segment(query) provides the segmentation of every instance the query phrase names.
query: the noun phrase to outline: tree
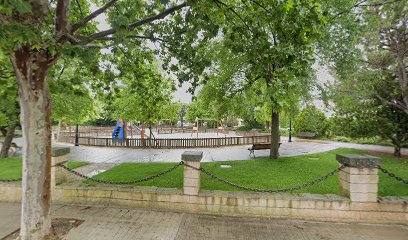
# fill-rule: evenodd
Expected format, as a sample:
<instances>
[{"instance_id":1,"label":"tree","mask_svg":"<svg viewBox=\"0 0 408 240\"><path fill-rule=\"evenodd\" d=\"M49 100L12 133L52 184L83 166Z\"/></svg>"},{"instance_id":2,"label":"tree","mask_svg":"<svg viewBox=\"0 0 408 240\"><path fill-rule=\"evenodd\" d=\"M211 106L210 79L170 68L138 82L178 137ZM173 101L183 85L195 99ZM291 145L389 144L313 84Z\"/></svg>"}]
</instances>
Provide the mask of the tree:
<instances>
[{"instance_id":1,"label":"tree","mask_svg":"<svg viewBox=\"0 0 408 240\"><path fill-rule=\"evenodd\" d=\"M193 86L212 77L200 77L195 76L197 72L202 73L202 69L211 69L220 70L222 76L225 71L226 78L233 79L238 87L235 91L243 90L260 81L265 89L265 96L271 107L272 131L272 138L270 158L276 159L279 155L279 113L288 105L288 101L292 98L299 98L305 88L307 89L312 78L312 70L313 56L317 40L325 20L321 5L316 1L268 1L232 1L224 2L215 0L216 6L212 8L207 8L205 13L191 13L191 15L202 14L209 18L208 22L220 27L222 29L208 27L202 31L203 39L208 42L190 44L189 46L179 45L175 46L181 55L192 52L191 48L195 46L199 49L195 51L197 55L184 60L191 70L186 70L181 73L179 79L187 78ZM207 40L215 35L217 36L214 41L219 43L212 49ZM210 48L214 54L210 54L202 49ZM221 60L232 59L233 65ZM209 76L215 71L207 70ZM197 64L194 64L194 60L198 60ZM187 20L184 24L190 24ZM210 60L207 56L211 56Z\"/></svg>"},{"instance_id":2,"label":"tree","mask_svg":"<svg viewBox=\"0 0 408 240\"><path fill-rule=\"evenodd\" d=\"M55 3L45 0L36 0L28 1L17 0L4 2L0 10L0 48L6 51L12 62L18 82L20 98L22 129L25 142L23 149L23 160L24 164L23 179L22 214L20 235L20 239L44 239L52 236L50 214L50 191L51 143L50 132L51 113L50 94L47 79L48 73L62 55L76 52L90 48L98 48L102 45L120 41L129 43L131 39L138 39L155 38L151 35L144 35L147 26L151 23L164 18L168 15L187 6L185 2L175 5L166 1L159 2L129 1L119 2L115 0L110 0L94 12L90 14L88 2L83 0L72 2L68 0L59 0ZM109 18L112 28L97 33L94 18L105 12ZM116 8L111 7L116 4Z\"/></svg>"},{"instance_id":3,"label":"tree","mask_svg":"<svg viewBox=\"0 0 408 240\"><path fill-rule=\"evenodd\" d=\"M19 115L20 110L18 100L18 96L15 76L13 73L11 65L5 56L0 51L0 61L2 64L0 67L0 126L6 130L5 138L0 152L0 158L4 158L8 157L9 150L13 139L16 127L20 126Z\"/></svg>"},{"instance_id":4,"label":"tree","mask_svg":"<svg viewBox=\"0 0 408 240\"><path fill-rule=\"evenodd\" d=\"M166 104L162 106L162 107L160 110L160 115L162 119L169 119L172 123L177 122L180 118L179 114L181 110L182 106L182 104L178 102L170 102Z\"/></svg>"},{"instance_id":5,"label":"tree","mask_svg":"<svg viewBox=\"0 0 408 240\"><path fill-rule=\"evenodd\" d=\"M329 123L323 112L321 110L314 106L308 106L302 110L296 118L294 123L294 127L296 132L311 132L316 134L316 136L325 136L327 133L329 127Z\"/></svg>"},{"instance_id":6,"label":"tree","mask_svg":"<svg viewBox=\"0 0 408 240\"><path fill-rule=\"evenodd\" d=\"M99 102L89 86L92 83L97 82L94 75L97 71L92 71L93 65L89 65L87 62L77 58L65 58L62 64L52 69L49 78L50 87L52 94L52 115L53 119L58 120L60 126L61 122L77 125L96 118L98 117L101 111Z\"/></svg>"},{"instance_id":7,"label":"tree","mask_svg":"<svg viewBox=\"0 0 408 240\"><path fill-rule=\"evenodd\" d=\"M390 139L395 147L395 156L400 156L400 149L407 140L406 131L407 120L408 81L406 76L408 47L407 14L406 4L401 1L386 1L379 3L368 1L366 5L362 5L357 13L360 19L358 31L350 32L349 36L351 45L349 47L354 54L344 54L342 58L334 58L333 72L335 73L336 81L331 87L332 99L336 106L335 111L340 123L350 123L346 131L353 135L380 136Z\"/></svg>"},{"instance_id":8,"label":"tree","mask_svg":"<svg viewBox=\"0 0 408 240\"><path fill-rule=\"evenodd\" d=\"M138 58L141 60L136 64L130 65L131 69L122 68L120 64L118 66L121 71L120 76L123 86L119 88L122 90L118 95L113 104L115 111L115 115L119 118L126 120L136 120L148 125L151 130L151 125L166 117L165 114L172 114L177 118L176 111L175 109L173 114L169 111L169 107L171 104L171 95L175 89L170 79L163 77L157 68L153 63L146 63L144 58ZM131 59L137 58L134 52L130 52ZM134 71L139 74L134 75Z\"/></svg>"}]
</instances>

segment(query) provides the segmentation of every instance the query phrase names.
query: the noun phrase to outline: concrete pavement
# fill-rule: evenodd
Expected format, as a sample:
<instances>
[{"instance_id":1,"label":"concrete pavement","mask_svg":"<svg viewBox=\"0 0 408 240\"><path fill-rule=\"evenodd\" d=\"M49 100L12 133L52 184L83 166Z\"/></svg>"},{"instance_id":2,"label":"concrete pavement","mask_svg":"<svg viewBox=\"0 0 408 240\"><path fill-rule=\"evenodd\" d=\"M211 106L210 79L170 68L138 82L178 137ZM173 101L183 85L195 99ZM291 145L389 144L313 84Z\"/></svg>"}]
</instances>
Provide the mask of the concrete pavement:
<instances>
[{"instance_id":1,"label":"concrete pavement","mask_svg":"<svg viewBox=\"0 0 408 240\"><path fill-rule=\"evenodd\" d=\"M52 215L56 218L72 218L85 220L79 227L72 229L64 239L77 240L90 239L94 240L159 239L179 240L220 239L224 240L257 239L292 240L333 239L362 240L406 240L408 235L408 227L396 225L349 224L314 222L268 218L230 217L146 210L95 206L90 207L84 206L54 205L52 209ZM0 239L19 228L20 204L0 202Z\"/></svg>"},{"instance_id":2,"label":"concrete pavement","mask_svg":"<svg viewBox=\"0 0 408 240\"><path fill-rule=\"evenodd\" d=\"M187 149L140 149L96 147L84 146L74 147L70 144L65 146L72 146L70 154L68 158L74 161L85 161L95 163L112 163L135 162L176 162L180 161L180 156ZM294 156L317 153L324 152L340 148L351 148L389 153L393 153L393 148L389 146L384 146L360 144L347 143L328 141L312 140L294 139L294 142L289 143L284 137L279 151L281 156ZM225 161L238 160L250 160L248 148L251 146L229 146L231 147L211 148L206 148L188 149L193 150L204 151L203 162ZM256 157L269 157L269 150L256 150ZM408 149L402 149L402 154L408 154Z\"/></svg>"}]
</instances>

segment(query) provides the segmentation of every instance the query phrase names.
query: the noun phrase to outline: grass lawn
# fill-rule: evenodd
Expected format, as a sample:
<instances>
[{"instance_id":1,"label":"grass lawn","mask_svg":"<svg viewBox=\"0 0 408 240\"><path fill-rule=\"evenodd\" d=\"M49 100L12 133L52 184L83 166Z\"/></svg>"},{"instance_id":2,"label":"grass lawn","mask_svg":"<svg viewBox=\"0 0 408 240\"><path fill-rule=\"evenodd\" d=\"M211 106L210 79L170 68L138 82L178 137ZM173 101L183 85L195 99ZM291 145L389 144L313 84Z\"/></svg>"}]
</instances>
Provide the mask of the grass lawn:
<instances>
[{"instance_id":1,"label":"grass lawn","mask_svg":"<svg viewBox=\"0 0 408 240\"><path fill-rule=\"evenodd\" d=\"M10 158L0 159L0 179L17 179L22 177L22 163L21 158L17 157L8 157Z\"/></svg>"},{"instance_id":2,"label":"grass lawn","mask_svg":"<svg viewBox=\"0 0 408 240\"><path fill-rule=\"evenodd\" d=\"M22 161L20 157L8 157L10 158L0 159L0 179L14 179L21 178L22 174ZM85 162L81 162L73 161L67 163L67 166L72 169L87 165L90 163Z\"/></svg>"},{"instance_id":3,"label":"grass lawn","mask_svg":"<svg viewBox=\"0 0 408 240\"><path fill-rule=\"evenodd\" d=\"M242 161L238 161L207 163L202 163L202 167L229 181L245 186L250 187L268 189L284 188L299 185L319 177L329 172L339 166L335 158L335 154L359 153L364 154L368 152L352 149L338 149L332 151L316 154L292 157L282 157L277 160L261 159ZM94 177L98 179L117 181L127 181L141 178L155 174L174 165L174 163L124 163ZM154 186L168 188L182 188L183 175L182 166L175 170L175 171L155 179L146 182L134 184L140 186ZM408 186L403 184L380 173L379 196L408 196ZM323 182L317 184L306 189L298 191L294 191L295 193L338 194L338 173ZM379 155L383 161L382 166L387 169L406 179L408 178L408 159L399 159L389 156ZM201 184L201 189L212 190L239 190L216 181L202 173ZM220 165L225 165L228 164L233 168L221 168ZM90 180L85 183L93 184Z\"/></svg>"},{"instance_id":4,"label":"grass lawn","mask_svg":"<svg viewBox=\"0 0 408 240\"><path fill-rule=\"evenodd\" d=\"M88 165L90 164L87 162L72 161L68 161L70 162L67 162L66 166L71 169L73 169Z\"/></svg>"}]
</instances>

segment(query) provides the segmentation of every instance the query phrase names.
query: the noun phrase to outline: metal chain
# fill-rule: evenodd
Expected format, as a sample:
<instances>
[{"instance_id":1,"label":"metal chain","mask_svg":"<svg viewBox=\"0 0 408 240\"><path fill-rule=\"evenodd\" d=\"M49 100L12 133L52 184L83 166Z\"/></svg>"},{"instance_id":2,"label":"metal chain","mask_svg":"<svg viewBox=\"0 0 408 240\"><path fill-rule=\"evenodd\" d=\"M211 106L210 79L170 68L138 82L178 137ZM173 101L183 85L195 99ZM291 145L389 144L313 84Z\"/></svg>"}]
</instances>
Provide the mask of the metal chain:
<instances>
[{"instance_id":1,"label":"metal chain","mask_svg":"<svg viewBox=\"0 0 408 240\"><path fill-rule=\"evenodd\" d=\"M181 162L177 164L172 167L165 170L157 174L147 177L140 179L133 180L129 181L112 181L102 180L96 179L92 177L89 177L74 170L69 168L61 163L57 165L55 165L61 167L64 169L84 179L93 181L99 183L117 185L124 185L138 183L151 180L155 178L159 177L172 171L179 167L179 166L184 164L185 163L181 161Z\"/></svg>"},{"instance_id":2,"label":"metal chain","mask_svg":"<svg viewBox=\"0 0 408 240\"><path fill-rule=\"evenodd\" d=\"M19 179L0 179L0 182L17 182L22 180L22 178L17 178Z\"/></svg>"},{"instance_id":3,"label":"metal chain","mask_svg":"<svg viewBox=\"0 0 408 240\"><path fill-rule=\"evenodd\" d=\"M385 174L392 178L395 178L396 180L405 184L408 184L408 179L404 179L401 177L397 176L393 173L388 171L388 170L385 169L380 166L378 166L378 170L379 169Z\"/></svg>"},{"instance_id":4,"label":"metal chain","mask_svg":"<svg viewBox=\"0 0 408 240\"><path fill-rule=\"evenodd\" d=\"M286 188L278 189L260 189L242 186L239 185L226 180L219 177L205 169L201 167L202 168L197 168L190 165L188 165L184 163L184 165L191 168L202 172L214 179L219 181L227 185L229 185L239 189L251 191L256 192L279 193L280 192L290 192L296 190L300 190L306 188L315 184L323 181L341 170L346 167L346 165L342 165L329 173L314 180L301 185Z\"/></svg>"}]
</instances>

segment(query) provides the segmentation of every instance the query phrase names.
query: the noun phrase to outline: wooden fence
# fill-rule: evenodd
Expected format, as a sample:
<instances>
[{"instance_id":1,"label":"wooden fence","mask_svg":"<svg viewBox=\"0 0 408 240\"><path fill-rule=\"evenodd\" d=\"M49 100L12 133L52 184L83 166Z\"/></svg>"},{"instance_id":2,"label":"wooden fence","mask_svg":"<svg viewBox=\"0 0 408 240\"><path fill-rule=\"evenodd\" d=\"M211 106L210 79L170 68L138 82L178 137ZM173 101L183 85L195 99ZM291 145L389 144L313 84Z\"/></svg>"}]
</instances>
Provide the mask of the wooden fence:
<instances>
[{"instance_id":1,"label":"wooden fence","mask_svg":"<svg viewBox=\"0 0 408 240\"><path fill-rule=\"evenodd\" d=\"M111 136L113 131L114 130L102 130L100 131L92 131L88 132L84 131L79 131L79 136L82 137L104 137ZM70 131L72 132L62 132L59 134L65 137L75 137L76 133L75 131Z\"/></svg>"},{"instance_id":2,"label":"wooden fence","mask_svg":"<svg viewBox=\"0 0 408 240\"><path fill-rule=\"evenodd\" d=\"M217 138L175 138L171 139L166 138L158 139L149 139L131 138L125 139L120 143L112 140L112 138L79 137L79 144L87 146L116 147L141 148L160 148L164 149L181 148L207 148L229 146L248 145L256 143L265 143L271 141L271 136L270 135L266 136L231 137ZM75 136L67 136L61 135L58 139L59 142L72 143L72 145L75 141Z\"/></svg>"}]
</instances>

